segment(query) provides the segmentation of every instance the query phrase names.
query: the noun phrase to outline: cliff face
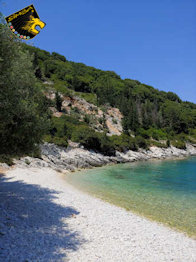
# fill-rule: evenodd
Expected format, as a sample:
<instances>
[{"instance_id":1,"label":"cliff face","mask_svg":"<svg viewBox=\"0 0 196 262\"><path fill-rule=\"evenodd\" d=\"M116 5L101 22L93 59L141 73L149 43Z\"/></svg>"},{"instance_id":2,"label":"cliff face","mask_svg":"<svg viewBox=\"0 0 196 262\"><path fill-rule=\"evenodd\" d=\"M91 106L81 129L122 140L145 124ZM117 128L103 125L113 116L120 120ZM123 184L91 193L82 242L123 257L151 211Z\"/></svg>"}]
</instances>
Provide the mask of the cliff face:
<instances>
[{"instance_id":1,"label":"cliff face","mask_svg":"<svg viewBox=\"0 0 196 262\"><path fill-rule=\"evenodd\" d=\"M59 113L55 107L49 107L54 117L60 117L64 114L69 114L67 115L76 114L80 121L88 121L89 126L93 128L96 131L101 132L106 131L107 135L111 136L112 135L121 135L123 131L122 120L123 116L119 109L110 106L106 106L101 108L93 104L88 102L84 99L77 96L65 96L60 94L62 101L61 113L60 111ZM55 100L55 91L50 91L46 93L46 97L53 101Z\"/></svg>"}]
</instances>

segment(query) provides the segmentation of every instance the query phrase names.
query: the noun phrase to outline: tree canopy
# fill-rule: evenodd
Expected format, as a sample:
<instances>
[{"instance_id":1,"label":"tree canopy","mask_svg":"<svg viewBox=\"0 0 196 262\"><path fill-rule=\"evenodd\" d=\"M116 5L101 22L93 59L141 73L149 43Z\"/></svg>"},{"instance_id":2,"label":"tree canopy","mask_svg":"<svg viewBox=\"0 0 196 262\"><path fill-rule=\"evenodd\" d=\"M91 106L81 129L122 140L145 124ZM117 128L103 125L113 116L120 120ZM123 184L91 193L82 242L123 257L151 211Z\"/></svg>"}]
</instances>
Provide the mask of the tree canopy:
<instances>
[{"instance_id":1,"label":"tree canopy","mask_svg":"<svg viewBox=\"0 0 196 262\"><path fill-rule=\"evenodd\" d=\"M125 132L135 131L139 128L148 129L152 127L159 128L167 128L177 133L185 132L187 133L190 128L195 128L196 124L196 106L194 103L184 102L173 92L168 92L160 91L148 85L141 83L137 80L127 79L123 80L114 71L104 71L79 63L68 61L56 53L51 54L43 50L28 45L24 45L27 50L35 55L36 59L36 68L40 69L42 77L48 78L56 82L61 81L62 90L63 92L63 86L77 92L87 93L96 95L97 106L107 104L120 109L124 116L123 124Z\"/></svg>"},{"instance_id":2,"label":"tree canopy","mask_svg":"<svg viewBox=\"0 0 196 262\"><path fill-rule=\"evenodd\" d=\"M164 144L157 142L162 139L166 140L169 146L172 139L177 147L184 148L184 141L191 136L196 138L196 104L181 100L176 93L160 91L153 87L132 79L122 79L119 75L112 71L105 71L88 66L82 63L76 63L68 60L63 56L55 52L51 53L21 42L8 30L7 26L2 23L0 27L0 139L1 143L0 150L0 154L8 153L13 155L32 151L34 147L42 141L43 135L47 141L55 143L59 145L67 146L67 140L71 139L82 144L87 148L91 148L106 154L110 155L114 154L115 150L124 151L128 149L137 150L138 147L148 148L149 140L152 139L153 143L160 146L164 146ZM53 87L56 93L54 105L61 114L62 101L61 95L66 95L73 91L83 98L100 107L107 106L117 107L123 115L123 134L120 136L107 137L105 133L100 133L96 132L90 128L88 116L85 117L83 122L70 116L64 116L58 119L50 116L49 111L51 104L44 94L45 90L44 81L48 81L53 82Z\"/></svg>"},{"instance_id":3,"label":"tree canopy","mask_svg":"<svg viewBox=\"0 0 196 262\"><path fill-rule=\"evenodd\" d=\"M47 128L47 104L40 85L35 76L35 72L33 68L33 58L26 49L25 51L21 44L4 24L0 24L0 104L0 138L1 144L0 149L0 153L8 153L12 155L15 155L21 152L30 152L41 140L43 135Z\"/></svg>"}]
</instances>

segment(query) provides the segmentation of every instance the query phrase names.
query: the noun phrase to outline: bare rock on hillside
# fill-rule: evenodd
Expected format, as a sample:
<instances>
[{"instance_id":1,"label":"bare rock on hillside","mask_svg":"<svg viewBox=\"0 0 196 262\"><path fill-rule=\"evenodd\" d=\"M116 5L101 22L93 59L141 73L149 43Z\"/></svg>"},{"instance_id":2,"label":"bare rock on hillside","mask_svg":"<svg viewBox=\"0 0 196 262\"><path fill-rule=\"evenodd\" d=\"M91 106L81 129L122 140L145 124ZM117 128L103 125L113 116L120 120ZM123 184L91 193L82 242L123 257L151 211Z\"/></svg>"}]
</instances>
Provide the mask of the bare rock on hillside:
<instances>
[{"instance_id":1,"label":"bare rock on hillside","mask_svg":"<svg viewBox=\"0 0 196 262\"><path fill-rule=\"evenodd\" d=\"M80 121L84 121L86 116L90 117L89 118L89 126L93 128L95 131L102 132L107 130L107 134L110 135L121 135L123 130L122 124L122 120L123 116L119 109L108 106L107 107L104 111L99 107L93 104L88 102L84 99L76 96L67 96L60 94L60 95L62 99L62 112L59 112L53 107L50 108L52 112L54 117L59 117L64 114L70 114L74 112L75 115L77 115ZM55 99L55 91L50 91L46 93L46 98L53 100Z\"/></svg>"}]
</instances>

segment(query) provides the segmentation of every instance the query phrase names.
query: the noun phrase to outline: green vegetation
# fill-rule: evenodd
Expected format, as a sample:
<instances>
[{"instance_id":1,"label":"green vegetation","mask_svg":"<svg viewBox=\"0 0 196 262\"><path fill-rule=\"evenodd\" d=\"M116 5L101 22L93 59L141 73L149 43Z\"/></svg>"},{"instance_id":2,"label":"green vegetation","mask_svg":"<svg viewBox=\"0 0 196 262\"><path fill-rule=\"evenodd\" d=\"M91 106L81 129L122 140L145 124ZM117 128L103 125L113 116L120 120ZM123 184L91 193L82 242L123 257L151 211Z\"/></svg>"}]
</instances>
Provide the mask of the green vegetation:
<instances>
[{"instance_id":1,"label":"green vegetation","mask_svg":"<svg viewBox=\"0 0 196 262\"><path fill-rule=\"evenodd\" d=\"M47 129L48 106L47 101L41 90L41 86L36 79L33 68L32 57L28 51L24 50L19 41L18 42L6 26L0 24L0 104L0 139L1 143L0 148L0 158L5 160L5 153L7 160L6 162L11 163L8 156L15 156L25 154L32 154L36 150L36 146L41 142L42 136L46 131Z\"/></svg>"},{"instance_id":2,"label":"green vegetation","mask_svg":"<svg viewBox=\"0 0 196 262\"><path fill-rule=\"evenodd\" d=\"M51 125L50 129L45 137L45 141L55 143L58 145L63 146L67 145L67 142L69 139L75 142L78 142L86 148L102 153L106 155L114 155L116 150L123 152L130 149L133 150L138 150L137 139L131 137L127 135L123 134L120 136L113 136L109 137L104 133L100 133L96 132L91 128L89 127L87 123L78 121L78 119L72 116L61 116L60 118L52 117L51 121ZM145 147L146 147L144 138L143 140ZM139 144L141 148L144 144Z\"/></svg>"},{"instance_id":3,"label":"green vegetation","mask_svg":"<svg viewBox=\"0 0 196 262\"><path fill-rule=\"evenodd\" d=\"M0 159L4 159L9 155L34 154L37 145L43 140L67 147L69 139L79 142L85 147L109 155L113 155L116 149L123 152L129 149L136 150L140 147L147 149L151 145L163 147L173 145L179 148L186 148L186 141L196 143L196 104L188 102L184 102L174 93L161 91L135 80L127 79L123 80L113 71L103 71L83 64L69 61L63 56L55 52L50 53L35 47L22 43L13 36L4 24L0 24L0 68L1 72L0 79L0 138L1 142L0 153ZM76 95L98 106L105 111L110 106L119 108L123 115L123 135L108 137L105 132L101 133L96 132L89 126L97 120L89 115L84 115L83 121L79 121L80 115L79 109L73 106L70 117L64 109L63 116L59 118L51 117L48 108L54 105L58 111L62 113L62 101L61 94L68 96ZM44 80L52 83L51 89L57 94L54 101L47 99L43 93L51 88L43 84ZM97 119L105 127L105 117ZM118 123L113 119L114 124Z\"/></svg>"},{"instance_id":4,"label":"green vegetation","mask_svg":"<svg viewBox=\"0 0 196 262\"><path fill-rule=\"evenodd\" d=\"M182 149L186 149L186 145L184 141L172 141L172 145L177 148Z\"/></svg>"},{"instance_id":5,"label":"green vegetation","mask_svg":"<svg viewBox=\"0 0 196 262\"><path fill-rule=\"evenodd\" d=\"M132 131L138 132L138 129L148 130L153 128L155 133L157 128L160 133L163 128L166 133L174 132L174 134L178 134L182 133L188 134L190 129L195 129L196 123L196 105L192 103L182 101L175 93L160 91L150 86L143 84L136 80L127 79L123 80L115 73L111 71L103 71L82 64L60 59L50 53L28 45L23 45L28 51L35 56L34 63L36 70L40 72L41 79L48 78L54 81L56 90L66 94L75 92L78 96L82 97L88 101L100 106L109 105L119 108L124 116L123 122L124 132L128 134Z\"/></svg>"},{"instance_id":6,"label":"green vegetation","mask_svg":"<svg viewBox=\"0 0 196 262\"><path fill-rule=\"evenodd\" d=\"M58 90L55 95L55 97L56 107L59 112L61 112L62 103L62 99L58 92Z\"/></svg>"}]
</instances>

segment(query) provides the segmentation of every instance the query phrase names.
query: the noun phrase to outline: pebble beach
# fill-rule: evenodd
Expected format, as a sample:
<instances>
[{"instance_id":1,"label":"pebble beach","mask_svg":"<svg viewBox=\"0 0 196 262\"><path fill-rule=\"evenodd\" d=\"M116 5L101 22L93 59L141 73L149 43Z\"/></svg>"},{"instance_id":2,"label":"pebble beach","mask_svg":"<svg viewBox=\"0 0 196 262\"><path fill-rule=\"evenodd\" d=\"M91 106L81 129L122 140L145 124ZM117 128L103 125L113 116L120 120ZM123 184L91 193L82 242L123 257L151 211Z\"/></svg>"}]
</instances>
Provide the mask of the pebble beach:
<instances>
[{"instance_id":1,"label":"pebble beach","mask_svg":"<svg viewBox=\"0 0 196 262\"><path fill-rule=\"evenodd\" d=\"M67 183L63 174L61 174L50 168L26 168L17 167L1 173L0 181L0 261L46 261L101 262L154 261L171 261L182 262L187 261L191 262L196 261L196 241L186 236L185 234L177 232L167 227L105 202L80 191Z\"/></svg>"}]
</instances>

